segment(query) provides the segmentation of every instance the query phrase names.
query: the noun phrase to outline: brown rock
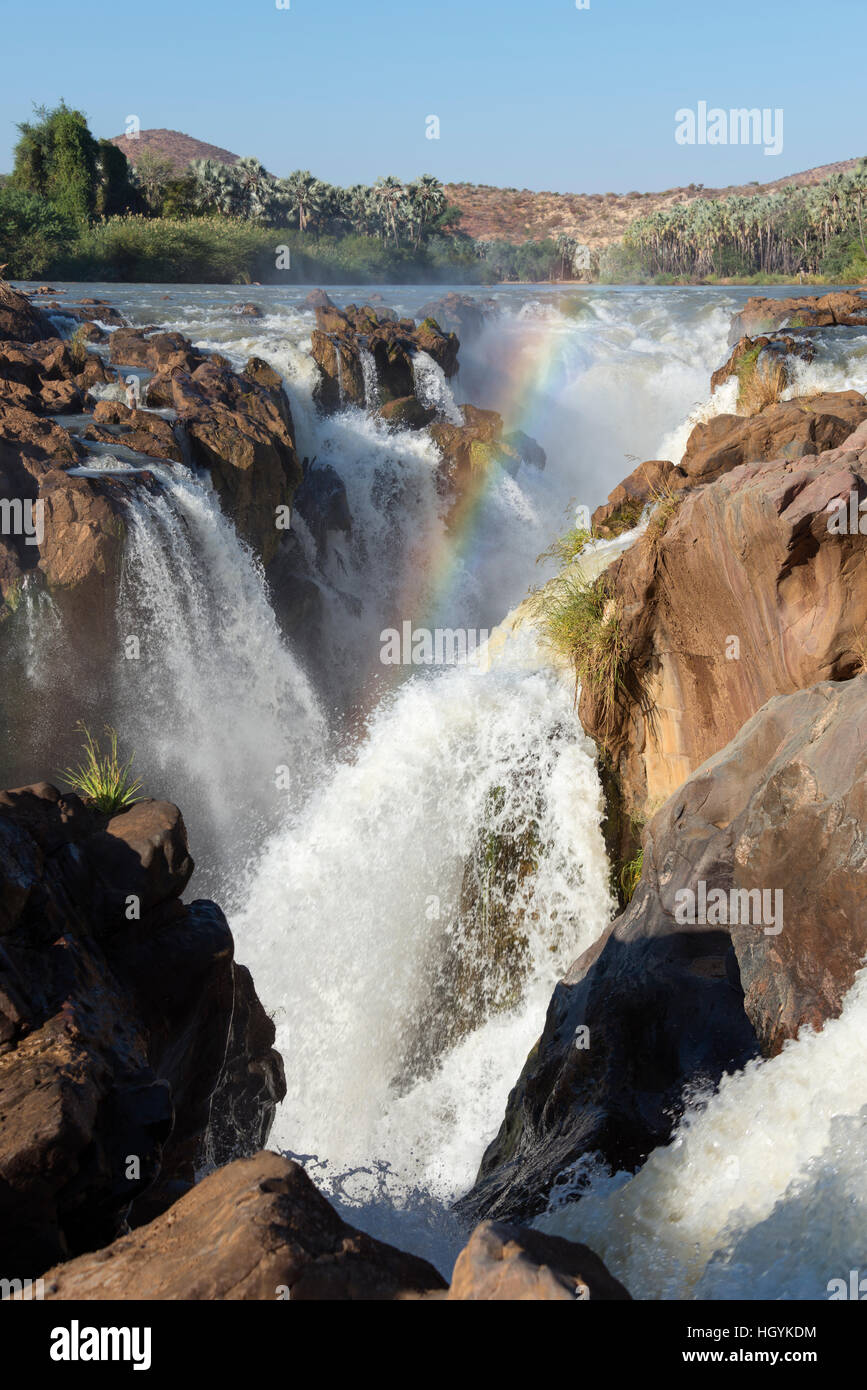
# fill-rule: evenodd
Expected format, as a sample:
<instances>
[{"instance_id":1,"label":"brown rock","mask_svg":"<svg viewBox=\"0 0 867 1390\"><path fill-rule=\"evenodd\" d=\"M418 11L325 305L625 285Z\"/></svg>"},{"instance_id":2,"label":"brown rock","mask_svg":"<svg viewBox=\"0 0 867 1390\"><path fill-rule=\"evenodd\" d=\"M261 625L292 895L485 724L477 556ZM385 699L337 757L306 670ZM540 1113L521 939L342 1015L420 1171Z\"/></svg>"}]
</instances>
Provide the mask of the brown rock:
<instances>
[{"instance_id":1,"label":"brown rock","mask_svg":"<svg viewBox=\"0 0 867 1390\"><path fill-rule=\"evenodd\" d=\"M43 311L30 303L26 297L5 284L0 283L0 339L11 339L21 343L31 343L51 338L58 338L59 334Z\"/></svg>"},{"instance_id":2,"label":"brown rock","mask_svg":"<svg viewBox=\"0 0 867 1390\"><path fill-rule=\"evenodd\" d=\"M343 401L362 406L366 403L361 357L362 349L371 352L381 403L404 399L414 394L413 355L419 351L427 352L450 378L457 369L459 341L454 334L443 334L434 320L426 319L418 328L412 320L396 320L389 311L352 305L341 311L330 304L316 308L316 328L311 337L311 352L322 374L316 397L323 409L335 410Z\"/></svg>"},{"instance_id":3,"label":"brown rock","mask_svg":"<svg viewBox=\"0 0 867 1390\"><path fill-rule=\"evenodd\" d=\"M585 681L579 709L584 728L607 746L625 812L643 821L707 758L717 752L769 698L831 679L848 678L858 667L861 636L867 627L867 549L862 535L837 535L830 531L828 506L836 499L867 496L867 424L839 448L816 456L740 466L708 486L685 493L660 533L654 529L613 564L607 573L621 611L621 628L627 654L622 686L610 721L601 694Z\"/></svg>"},{"instance_id":4,"label":"brown rock","mask_svg":"<svg viewBox=\"0 0 867 1390\"><path fill-rule=\"evenodd\" d=\"M392 1300L444 1289L445 1283L427 1262L383 1244L345 1224L296 1163L268 1151L223 1167L204 1179L166 1215L106 1248L50 1270L45 1278L45 1299L226 1300Z\"/></svg>"},{"instance_id":5,"label":"brown rock","mask_svg":"<svg viewBox=\"0 0 867 1390\"><path fill-rule=\"evenodd\" d=\"M783 361L790 356L797 356L808 363L813 360L815 349L814 343L808 338L797 339L787 335L775 336L777 337L760 336L753 338L742 336L734 346L728 360L711 375L711 389L712 393L738 371L743 358L757 350Z\"/></svg>"},{"instance_id":6,"label":"brown rock","mask_svg":"<svg viewBox=\"0 0 867 1390\"><path fill-rule=\"evenodd\" d=\"M208 469L225 508L232 517L240 535L258 550L266 564L275 554L280 534L276 528L277 506L289 506L303 473L295 451L289 407L276 404L273 391L258 385L247 377L207 361L192 373L174 372L172 376L173 398L180 422L187 435L194 463Z\"/></svg>"},{"instance_id":7,"label":"brown rock","mask_svg":"<svg viewBox=\"0 0 867 1390\"><path fill-rule=\"evenodd\" d=\"M486 1220L475 1229L468 1244L457 1258L448 1297L452 1301L630 1301L630 1294L608 1271L602 1261L586 1246L526 1228Z\"/></svg>"},{"instance_id":8,"label":"brown rock","mask_svg":"<svg viewBox=\"0 0 867 1390\"><path fill-rule=\"evenodd\" d=\"M204 901L185 906L178 896L192 869L180 812L166 803L148 802L112 818L45 783L0 794L0 1239L0 1278L38 1275L48 1264L110 1241L118 1234L132 1202L135 1216L163 1210L189 1186L207 1147L211 1099L223 1069L231 1032L235 1070L221 1085L234 1119L258 1139L266 1131L279 1090L263 1098L242 1071L245 1060L253 1077L276 1079L274 1056L249 977L242 978L239 997L246 1026L232 1025L234 982L231 933L218 906ZM244 1128L235 1136L241 1147L250 1142ZM129 1155L140 1159L139 1172L130 1172ZM137 916L124 910L137 897Z\"/></svg>"},{"instance_id":9,"label":"brown rock","mask_svg":"<svg viewBox=\"0 0 867 1390\"><path fill-rule=\"evenodd\" d=\"M767 406L756 416L718 415L694 427L679 467L687 478L677 486L688 486L711 481L737 466L786 456L796 458L836 448L867 418L867 401L859 392L847 391L794 399Z\"/></svg>"},{"instance_id":10,"label":"brown rock","mask_svg":"<svg viewBox=\"0 0 867 1390\"><path fill-rule=\"evenodd\" d=\"M654 497L674 486L674 479L682 477L682 472L669 461L661 460L652 460L641 464L609 493L607 503L600 506L592 513L592 523L595 531L604 536L615 536L637 524L641 510Z\"/></svg>"},{"instance_id":11,"label":"brown rock","mask_svg":"<svg viewBox=\"0 0 867 1390\"><path fill-rule=\"evenodd\" d=\"M833 326L858 326L867 324L867 299L860 291L831 292L823 296L807 296L784 299L755 296L748 299L743 309L733 316L729 338L731 344L744 335L752 336L785 328L789 333Z\"/></svg>"}]
</instances>

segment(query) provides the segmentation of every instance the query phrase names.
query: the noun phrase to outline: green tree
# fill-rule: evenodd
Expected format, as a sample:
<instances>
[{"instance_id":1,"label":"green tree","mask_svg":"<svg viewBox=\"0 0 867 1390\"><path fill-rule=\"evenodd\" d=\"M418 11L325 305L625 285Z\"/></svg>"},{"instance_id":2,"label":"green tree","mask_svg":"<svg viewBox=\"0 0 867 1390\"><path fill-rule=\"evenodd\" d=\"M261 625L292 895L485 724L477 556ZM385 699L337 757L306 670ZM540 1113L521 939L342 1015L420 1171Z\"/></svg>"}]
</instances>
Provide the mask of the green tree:
<instances>
[{"instance_id":1,"label":"green tree","mask_svg":"<svg viewBox=\"0 0 867 1390\"><path fill-rule=\"evenodd\" d=\"M87 125L84 113L68 108L62 100L60 105L52 110L42 107L35 107L36 121L20 124L12 179L16 187L48 197L63 215L87 223L94 214L100 177L98 160L99 148Z\"/></svg>"}]
</instances>

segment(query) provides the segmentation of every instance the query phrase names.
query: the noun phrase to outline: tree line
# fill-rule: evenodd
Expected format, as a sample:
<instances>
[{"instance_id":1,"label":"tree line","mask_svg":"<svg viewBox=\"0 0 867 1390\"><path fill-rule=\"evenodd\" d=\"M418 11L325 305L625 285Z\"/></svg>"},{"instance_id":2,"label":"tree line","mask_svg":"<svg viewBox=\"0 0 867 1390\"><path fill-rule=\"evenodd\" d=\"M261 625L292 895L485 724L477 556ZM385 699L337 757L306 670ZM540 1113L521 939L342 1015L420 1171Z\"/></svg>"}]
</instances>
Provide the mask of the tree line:
<instances>
[{"instance_id":1,"label":"tree line","mask_svg":"<svg viewBox=\"0 0 867 1390\"><path fill-rule=\"evenodd\" d=\"M623 247L637 256L646 274L680 277L775 275L794 277L801 275L863 276L867 270L867 244L864 239L867 210L867 159L861 159L851 172L834 174L824 181L810 186L788 185L778 192L763 195L699 199L643 216L631 224L624 237Z\"/></svg>"}]
</instances>

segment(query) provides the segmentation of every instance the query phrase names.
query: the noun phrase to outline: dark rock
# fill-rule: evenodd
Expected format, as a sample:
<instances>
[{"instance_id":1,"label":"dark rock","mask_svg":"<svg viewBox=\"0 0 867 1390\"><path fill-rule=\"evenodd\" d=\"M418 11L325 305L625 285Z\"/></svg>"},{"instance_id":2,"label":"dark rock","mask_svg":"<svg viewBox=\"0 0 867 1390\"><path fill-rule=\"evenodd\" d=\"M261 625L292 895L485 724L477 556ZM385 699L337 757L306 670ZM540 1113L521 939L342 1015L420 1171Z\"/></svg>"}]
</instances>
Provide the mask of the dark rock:
<instances>
[{"instance_id":1,"label":"dark rock","mask_svg":"<svg viewBox=\"0 0 867 1390\"><path fill-rule=\"evenodd\" d=\"M207 1151L210 1102L222 1073L221 1105L236 1117L245 1146L264 1138L280 1091L280 1068L248 976L240 976L238 1020L232 1024L235 977L232 936L218 906L204 901L185 906L178 897L192 870L181 814L169 804L148 801L112 818L45 783L0 794L0 1189L0 1277L33 1277L54 1262L107 1243L121 1232L132 1203L133 1216L162 1210L193 1182L195 1167Z\"/></svg>"}]
</instances>

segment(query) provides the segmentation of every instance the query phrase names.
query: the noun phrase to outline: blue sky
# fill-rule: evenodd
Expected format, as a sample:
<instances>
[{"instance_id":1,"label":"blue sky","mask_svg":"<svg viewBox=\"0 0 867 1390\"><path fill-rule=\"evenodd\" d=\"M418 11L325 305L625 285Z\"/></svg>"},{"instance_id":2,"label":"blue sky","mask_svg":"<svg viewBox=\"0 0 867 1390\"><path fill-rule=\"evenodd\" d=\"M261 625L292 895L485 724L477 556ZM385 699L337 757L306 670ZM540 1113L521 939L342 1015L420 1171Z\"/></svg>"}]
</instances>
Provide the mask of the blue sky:
<instances>
[{"instance_id":1,"label":"blue sky","mask_svg":"<svg viewBox=\"0 0 867 1390\"><path fill-rule=\"evenodd\" d=\"M16 122L28 117L33 103L54 104L60 97L85 111L97 136L121 134L127 115L139 115L142 128L171 127L243 154L256 154L277 175L302 166L335 183L369 182L388 172L406 178L427 171L443 179L566 192L651 191L696 181L711 186L776 178L811 166L867 153L863 92L867 0L728 0L722 7L703 0L590 0L590 9L577 10L575 0L291 0L291 9L278 11L275 0L150 0L135 4L104 0L44 0L36 7L8 2L3 11L3 82L0 91L0 170L11 169ZM780 156L765 156L760 146L687 146L674 142L675 112L704 100L711 106L784 109L784 146ZM425 139L425 120L438 115L440 140Z\"/></svg>"}]
</instances>

